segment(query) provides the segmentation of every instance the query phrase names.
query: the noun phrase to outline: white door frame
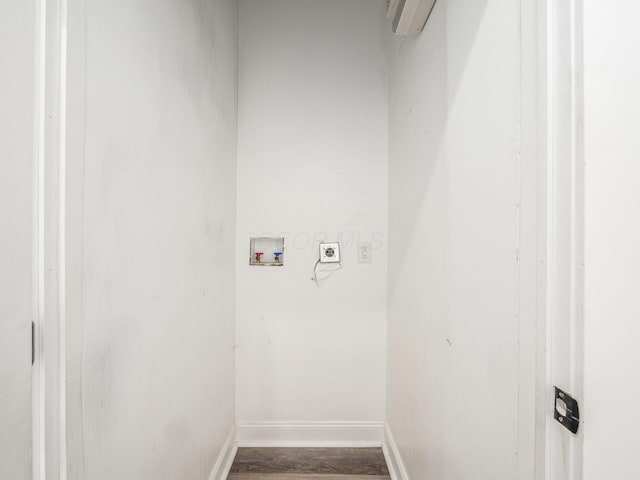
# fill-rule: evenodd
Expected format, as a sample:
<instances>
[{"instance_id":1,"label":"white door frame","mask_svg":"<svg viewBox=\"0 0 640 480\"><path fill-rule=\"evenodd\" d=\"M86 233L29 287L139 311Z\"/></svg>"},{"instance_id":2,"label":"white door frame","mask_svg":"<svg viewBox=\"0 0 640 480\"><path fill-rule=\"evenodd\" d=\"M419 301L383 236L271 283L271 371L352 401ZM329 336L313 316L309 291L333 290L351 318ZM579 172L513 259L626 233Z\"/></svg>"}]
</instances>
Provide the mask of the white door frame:
<instances>
[{"instance_id":1,"label":"white door frame","mask_svg":"<svg viewBox=\"0 0 640 480\"><path fill-rule=\"evenodd\" d=\"M539 285L538 358L537 443L536 480L582 480L582 424L577 435L571 433L553 419L554 385L570 393L582 404L583 398L583 366L584 216L583 109L582 86L582 0L541 0L539 4L539 150L540 154L539 189Z\"/></svg>"},{"instance_id":2,"label":"white door frame","mask_svg":"<svg viewBox=\"0 0 640 480\"><path fill-rule=\"evenodd\" d=\"M66 203L65 199L66 155L66 0L35 0L36 26L34 33L36 49L34 53L35 71L34 177L33 246L34 282L35 360L33 371L33 480L66 480L66 431L65 324L65 243Z\"/></svg>"},{"instance_id":3,"label":"white door frame","mask_svg":"<svg viewBox=\"0 0 640 480\"><path fill-rule=\"evenodd\" d=\"M536 266L522 264L519 282L524 293L532 267L537 272L537 296L534 320L521 317L521 378L535 378L535 385L523 381L520 387L521 419L519 445L535 451L533 466L530 455L518 455L518 479L533 478L537 480L582 480L582 435L574 437L561 431L553 419L552 386L557 383L582 400L583 340L582 336L583 268L582 56L581 0L562 2L555 0L521 0L523 37L522 102L523 149L521 175L538 175L537 208L522 205L519 213L524 216L537 215L538 233L521 228L522 246L537 249ZM67 0L35 0L37 13L36 42L36 114L34 156L34 314L37 336L33 382L34 441L34 480L67 480L66 389L66 290L67 206L66 201L67 127ZM534 247L524 241L526 234L536 238ZM534 155L539 160L529 164L525 155ZM536 425L526 424L535 410ZM521 305L529 301L522 294ZM523 191L522 198L532 198ZM531 352L536 352L533 366Z\"/></svg>"},{"instance_id":4,"label":"white door frame","mask_svg":"<svg viewBox=\"0 0 640 480\"><path fill-rule=\"evenodd\" d=\"M519 374L517 480L582 480L582 431L576 437L553 420L554 384L583 401L582 375L583 365L583 200L581 0L521 0L521 72L520 192L518 209L519 231L519 340L520 360Z\"/></svg>"}]
</instances>

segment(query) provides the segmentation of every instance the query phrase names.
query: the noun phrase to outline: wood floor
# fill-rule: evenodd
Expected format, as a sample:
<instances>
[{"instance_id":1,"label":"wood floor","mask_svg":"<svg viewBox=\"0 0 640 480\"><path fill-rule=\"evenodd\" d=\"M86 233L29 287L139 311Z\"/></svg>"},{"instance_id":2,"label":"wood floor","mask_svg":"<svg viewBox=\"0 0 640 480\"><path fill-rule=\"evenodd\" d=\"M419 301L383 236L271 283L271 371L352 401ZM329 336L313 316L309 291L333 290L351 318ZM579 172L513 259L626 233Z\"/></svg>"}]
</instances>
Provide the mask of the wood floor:
<instances>
[{"instance_id":1,"label":"wood floor","mask_svg":"<svg viewBox=\"0 0 640 480\"><path fill-rule=\"evenodd\" d=\"M389 474L381 448L240 448L235 459L227 480L390 480Z\"/></svg>"}]
</instances>

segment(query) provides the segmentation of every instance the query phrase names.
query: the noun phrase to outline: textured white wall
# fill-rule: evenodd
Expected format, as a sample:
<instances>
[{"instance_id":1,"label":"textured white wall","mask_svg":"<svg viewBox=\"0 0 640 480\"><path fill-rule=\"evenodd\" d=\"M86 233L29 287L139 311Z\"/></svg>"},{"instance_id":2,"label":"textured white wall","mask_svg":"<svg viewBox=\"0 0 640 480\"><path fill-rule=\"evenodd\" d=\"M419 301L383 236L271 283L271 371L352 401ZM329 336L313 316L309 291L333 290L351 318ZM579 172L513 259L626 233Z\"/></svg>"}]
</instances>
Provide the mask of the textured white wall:
<instances>
[{"instance_id":1,"label":"textured white wall","mask_svg":"<svg viewBox=\"0 0 640 480\"><path fill-rule=\"evenodd\" d=\"M72 123L85 109L84 139L71 138L69 169L79 169L77 158L84 156L83 171L69 172L83 181L81 220L69 218L83 230L67 232L70 243L81 237L82 246L67 253L71 266L82 260L80 322L71 317L76 304L72 296L69 307L69 356L80 352L81 370L69 360L69 394L70 477L80 479L207 479L234 422L234 255L236 183L236 128L237 4L231 0L143 0L118 2L70 2L70 38L86 37L86 43L71 42L69 91ZM84 130L71 125L72 138ZM71 288L79 279L69 277Z\"/></svg>"},{"instance_id":2,"label":"textured white wall","mask_svg":"<svg viewBox=\"0 0 640 480\"><path fill-rule=\"evenodd\" d=\"M239 133L237 259L237 332L238 352L237 419L239 424L273 422L382 422L384 415L385 330L386 304L387 146L387 99L385 66L380 29L381 2L365 0L241 0L240 7ZM248 266L249 236L286 233L285 267L273 268ZM342 239L344 269L333 275L319 290L310 279L320 239ZM357 238L374 242L373 264L357 264L356 255Z\"/></svg>"},{"instance_id":3,"label":"textured white wall","mask_svg":"<svg viewBox=\"0 0 640 480\"><path fill-rule=\"evenodd\" d=\"M518 425L518 250L519 156L520 51L519 36L520 17L517 3L504 0L450 0L438 2L421 36L409 38L389 38L390 77L389 240L389 298L387 420L410 479L469 480L513 480L516 476Z\"/></svg>"},{"instance_id":4,"label":"textured white wall","mask_svg":"<svg viewBox=\"0 0 640 480\"><path fill-rule=\"evenodd\" d=\"M31 477L31 365L32 277L32 215L34 135L33 131L34 115L34 46L35 12L33 2L9 2L3 5L0 26L0 106L2 112L0 119L0 245L0 478L26 480Z\"/></svg>"},{"instance_id":5,"label":"textured white wall","mask_svg":"<svg viewBox=\"0 0 640 480\"><path fill-rule=\"evenodd\" d=\"M638 380L639 351L637 341L640 335L640 221L640 172L639 153L640 109L638 47L640 40L637 24L640 8L637 3L624 1L604 2L584 0L584 30L585 162L586 168L585 205L585 393L583 409L584 425L584 480L594 480L604 478L640 478L640 464L638 457L638 429L640 414L633 406L640 404L640 384Z\"/></svg>"}]
</instances>

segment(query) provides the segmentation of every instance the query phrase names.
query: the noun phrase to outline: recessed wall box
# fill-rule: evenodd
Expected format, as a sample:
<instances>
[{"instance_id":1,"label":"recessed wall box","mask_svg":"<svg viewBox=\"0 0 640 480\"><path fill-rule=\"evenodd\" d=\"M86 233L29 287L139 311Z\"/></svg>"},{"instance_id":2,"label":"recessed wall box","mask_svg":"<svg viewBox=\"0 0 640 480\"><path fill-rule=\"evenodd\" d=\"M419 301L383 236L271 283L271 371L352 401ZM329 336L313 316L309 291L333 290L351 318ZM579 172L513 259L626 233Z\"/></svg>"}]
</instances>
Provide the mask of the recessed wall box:
<instances>
[{"instance_id":1,"label":"recessed wall box","mask_svg":"<svg viewBox=\"0 0 640 480\"><path fill-rule=\"evenodd\" d=\"M333 243L320 243L320 263L340 263L340 244L337 242Z\"/></svg>"},{"instance_id":2,"label":"recessed wall box","mask_svg":"<svg viewBox=\"0 0 640 480\"><path fill-rule=\"evenodd\" d=\"M284 263L284 237L252 237L250 240L250 265L257 266L282 266Z\"/></svg>"}]
</instances>

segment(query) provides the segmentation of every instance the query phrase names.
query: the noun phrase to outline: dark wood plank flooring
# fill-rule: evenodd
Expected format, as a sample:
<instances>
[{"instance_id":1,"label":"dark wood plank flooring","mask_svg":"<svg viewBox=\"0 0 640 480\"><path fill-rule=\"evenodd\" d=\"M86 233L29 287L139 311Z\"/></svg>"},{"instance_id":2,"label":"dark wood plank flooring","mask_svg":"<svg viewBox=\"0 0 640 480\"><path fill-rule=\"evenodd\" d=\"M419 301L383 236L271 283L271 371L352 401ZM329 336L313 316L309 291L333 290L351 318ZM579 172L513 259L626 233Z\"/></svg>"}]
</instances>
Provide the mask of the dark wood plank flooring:
<instances>
[{"instance_id":1,"label":"dark wood plank flooring","mask_svg":"<svg viewBox=\"0 0 640 480\"><path fill-rule=\"evenodd\" d=\"M240 448L235 459L227 480L390 480L389 474L381 448Z\"/></svg>"}]
</instances>

